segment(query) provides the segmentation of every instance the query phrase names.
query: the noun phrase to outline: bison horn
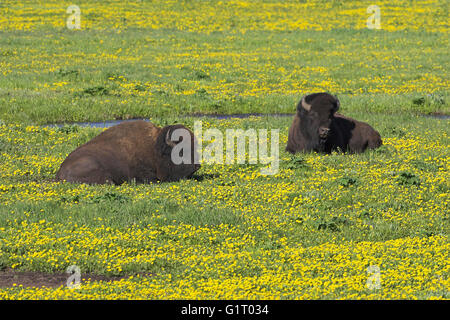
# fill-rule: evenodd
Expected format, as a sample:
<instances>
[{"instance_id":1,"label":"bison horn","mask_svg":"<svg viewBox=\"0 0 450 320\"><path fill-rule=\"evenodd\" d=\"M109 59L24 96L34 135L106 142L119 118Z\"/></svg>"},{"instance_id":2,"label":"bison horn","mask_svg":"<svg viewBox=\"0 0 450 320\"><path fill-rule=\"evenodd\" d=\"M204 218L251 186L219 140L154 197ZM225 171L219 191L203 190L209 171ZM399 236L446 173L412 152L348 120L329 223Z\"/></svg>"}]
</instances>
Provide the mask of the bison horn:
<instances>
[{"instance_id":1,"label":"bison horn","mask_svg":"<svg viewBox=\"0 0 450 320\"><path fill-rule=\"evenodd\" d=\"M171 132L170 127L167 131L165 139L167 145L171 146L169 147L173 147L177 144L175 142L171 140Z\"/></svg>"},{"instance_id":2,"label":"bison horn","mask_svg":"<svg viewBox=\"0 0 450 320\"><path fill-rule=\"evenodd\" d=\"M304 95L301 101L301 104L304 109L308 111L312 110L311 109L311 105L307 103L306 102L305 97Z\"/></svg>"}]
</instances>

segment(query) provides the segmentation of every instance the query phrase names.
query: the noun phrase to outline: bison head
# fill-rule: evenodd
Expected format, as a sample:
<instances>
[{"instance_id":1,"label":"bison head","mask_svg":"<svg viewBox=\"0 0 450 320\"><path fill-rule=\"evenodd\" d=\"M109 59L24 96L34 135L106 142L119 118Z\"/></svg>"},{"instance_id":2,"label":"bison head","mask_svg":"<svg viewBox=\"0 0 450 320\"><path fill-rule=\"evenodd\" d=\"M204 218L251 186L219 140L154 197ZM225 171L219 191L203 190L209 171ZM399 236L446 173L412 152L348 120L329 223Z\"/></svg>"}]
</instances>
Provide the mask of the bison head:
<instances>
[{"instance_id":1,"label":"bison head","mask_svg":"<svg viewBox=\"0 0 450 320\"><path fill-rule=\"evenodd\" d=\"M170 125L163 128L162 129L157 139L157 145L165 165L162 175L162 180L178 180L178 179L190 176L200 168L200 164L195 163L196 158L197 160L196 141L193 132L184 126L179 124L175 125Z\"/></svg>"},{"instance_id":2,"label":"bison head","mask_svg":"<svg viewBox=\"0 0 450 320\"><path fill-rule=\"evenodd\" d=\"M336 97L327 93L316 93L304 96L303 96L297 107L297 113L300 118L302 131L310 143L310 148L315 150L322 151L325 145L327 140L332 132L334 117L335 112L339 109L340 103Z\"/></svg>"}]
</instances>

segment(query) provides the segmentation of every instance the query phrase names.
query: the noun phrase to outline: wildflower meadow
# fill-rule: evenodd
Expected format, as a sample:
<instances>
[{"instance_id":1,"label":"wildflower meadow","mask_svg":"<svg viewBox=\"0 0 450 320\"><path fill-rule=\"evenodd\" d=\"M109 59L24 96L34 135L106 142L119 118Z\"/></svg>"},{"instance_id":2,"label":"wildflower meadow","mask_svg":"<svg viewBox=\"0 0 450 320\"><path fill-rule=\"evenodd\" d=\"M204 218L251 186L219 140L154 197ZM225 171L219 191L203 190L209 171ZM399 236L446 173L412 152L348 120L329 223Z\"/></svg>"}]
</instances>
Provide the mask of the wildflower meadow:
<instances>
[{"instance_id":1,"label":"wildflower meadow","mask_svg":"<svg viewBox=\"0 0 450 320\"><path fill-rule=\"evenodd\" d=\"M0 299L450 299L450 232L449 29L448 3L444 1L278 1L266 0L244 1L178 1L8 0L0 2ZM279 162L276 174L263 175L261 163L204 163L192 177L180 181L145 184L93 185L55 181L55 174L68 154L106 129L75 123L145 118L160 126L181 122L191 128L200 120L204 129L277 129ZM299 153L292 155L285 151L289 128L301 96L316 92L330 92L340 97L341 113L368 123L378 130L384 143L380 148L359 154L340 153ZM1 286L1 274L33 273L42 277L65 273L70 266L78 267L83 277L79 286L26 284L15 281ZM371 28L372 4L380 14L377 27Z\"/></svg>"}]
</instances>

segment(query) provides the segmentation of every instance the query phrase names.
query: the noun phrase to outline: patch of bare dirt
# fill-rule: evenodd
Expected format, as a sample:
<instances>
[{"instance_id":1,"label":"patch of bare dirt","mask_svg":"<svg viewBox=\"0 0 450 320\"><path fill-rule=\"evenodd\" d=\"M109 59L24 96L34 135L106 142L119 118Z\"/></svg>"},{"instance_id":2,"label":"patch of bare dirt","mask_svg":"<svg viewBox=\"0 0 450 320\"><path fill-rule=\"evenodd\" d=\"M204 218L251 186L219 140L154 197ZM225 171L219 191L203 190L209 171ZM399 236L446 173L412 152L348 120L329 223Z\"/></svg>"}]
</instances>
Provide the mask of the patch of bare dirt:
<instances>
[{"instance_id":1,"label":"patch of bare dirt","mask_svg":"<svg viewBox=\"0 0 450 320\"><path fill-rule=\"evenodd\" d=\"M67 286L67 282L71 274L63 273L48 273L28 271L16 271L10 268L5 269L0 271L0 287L4 288L7 287L13 287L14 283L17 286L22 285L22 287L37 287L57 288L61 286ZM109 276L90 274L81 274L81 278L80 285L87 281L118 281L129 277L132 275L116 276ZM146 274L140 274L146 276L151 276L154 274L148 273Z\"/></svg>"}]
</instances>

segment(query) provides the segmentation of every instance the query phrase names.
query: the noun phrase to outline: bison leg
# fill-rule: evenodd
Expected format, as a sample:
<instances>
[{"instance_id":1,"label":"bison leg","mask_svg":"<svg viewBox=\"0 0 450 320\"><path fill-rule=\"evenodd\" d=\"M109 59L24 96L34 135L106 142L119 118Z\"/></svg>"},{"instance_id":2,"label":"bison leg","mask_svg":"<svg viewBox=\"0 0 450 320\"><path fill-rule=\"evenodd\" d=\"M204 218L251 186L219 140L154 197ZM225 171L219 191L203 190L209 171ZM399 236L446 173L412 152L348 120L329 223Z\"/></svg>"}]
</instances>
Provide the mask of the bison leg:
<instances>
[{"instance_id":1,"label":"bison leg","mask_svg":"<svg viewBox=\"0 0 450 320\"><path fill-rule=\"evenodd\" d=\"M57 180L64 180L68 182L80 183L95 184L111 184L115 183L113 176L103 168L98 161L91 157L82 157L66 164L63 164L57 174Z\"/></svg>"}]
</instances>

